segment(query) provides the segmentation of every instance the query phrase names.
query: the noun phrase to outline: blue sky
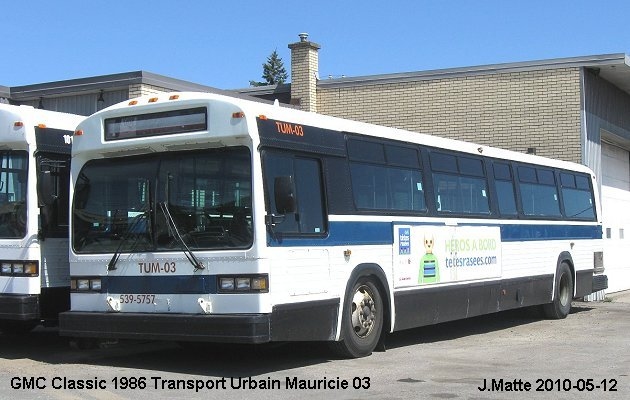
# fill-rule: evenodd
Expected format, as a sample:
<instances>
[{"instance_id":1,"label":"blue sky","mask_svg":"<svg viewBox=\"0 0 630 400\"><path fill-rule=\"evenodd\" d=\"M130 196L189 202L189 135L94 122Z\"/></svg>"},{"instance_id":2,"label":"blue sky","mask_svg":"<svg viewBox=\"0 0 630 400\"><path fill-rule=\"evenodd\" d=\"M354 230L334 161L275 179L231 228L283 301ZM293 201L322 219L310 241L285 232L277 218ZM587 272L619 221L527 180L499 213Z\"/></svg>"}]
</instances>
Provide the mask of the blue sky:
<instances>
[{"instance_id":1,"label":"blue sky","mask_svg":"<svg viewBox=\"0 0 630 400\"><path fill-rule=\"evenodd\" d=\"M0 67L0 85L15 86L139 70L143 70L222 89L247 88L249 80L261 80L262 65L273 50L277 50L288 71L290 63L289 43L297 41L299 32L308 32L312 41L320 44L320 77L359 76L612 53L630 53L630 1L536 0L518 1L500 0L442 1L381 0L346 1L340 0L304 1L196 0L109 1L93 0L20 0L3 2L0 17L2 48Z\"/></svg>"}]
</instances>

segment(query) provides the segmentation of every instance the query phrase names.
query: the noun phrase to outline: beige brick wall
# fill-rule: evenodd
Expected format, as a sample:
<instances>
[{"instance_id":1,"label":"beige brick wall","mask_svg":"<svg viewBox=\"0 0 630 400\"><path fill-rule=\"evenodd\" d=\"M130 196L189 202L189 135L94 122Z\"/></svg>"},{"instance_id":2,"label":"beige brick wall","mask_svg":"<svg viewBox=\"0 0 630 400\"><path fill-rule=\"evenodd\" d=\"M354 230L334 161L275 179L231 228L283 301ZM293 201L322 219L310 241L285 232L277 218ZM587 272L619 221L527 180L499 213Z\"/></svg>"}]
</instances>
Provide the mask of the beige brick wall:
<instances>
[{"instance_id":1,"label":"beige brick wall","mask_svg":"<svg viewBox=\"0 0 630 400\"><path fill-rule=\"evenodd\" d=\"M135 84L129 86L129 99L146 95L157 94L167 92L171 92L172 90L162 87L146 84Z\"/></svg>"},{"instance_id":2,"label":"beige brick wall","mask_svg":"<svg viewBox=\"0 0 630 400\"><path fill-rule=\"evenodd\" d=\"M499 73L420 81L376 84L364 83L360 86L340 85L333 87L320 85L318 89L318 112L330 115L484 144L526 153L528 147L535 147L537 155L577 162L581 162L580 133L581 129L580 68L564 68L523 72Z\"/></svg>"},{"instance_id":3,"label":"beige brick wall","mask_svg":"<svg viewBox=\"0 0 630 400\"><path fill-rule=\"evenodd\" d=\"M291 50L291 102L302 110L316 112L317 110L317 81L316 77L318 72L318 51L320 46L314 42L303 41L288 45Z\"/></svg>"}]
</instances>

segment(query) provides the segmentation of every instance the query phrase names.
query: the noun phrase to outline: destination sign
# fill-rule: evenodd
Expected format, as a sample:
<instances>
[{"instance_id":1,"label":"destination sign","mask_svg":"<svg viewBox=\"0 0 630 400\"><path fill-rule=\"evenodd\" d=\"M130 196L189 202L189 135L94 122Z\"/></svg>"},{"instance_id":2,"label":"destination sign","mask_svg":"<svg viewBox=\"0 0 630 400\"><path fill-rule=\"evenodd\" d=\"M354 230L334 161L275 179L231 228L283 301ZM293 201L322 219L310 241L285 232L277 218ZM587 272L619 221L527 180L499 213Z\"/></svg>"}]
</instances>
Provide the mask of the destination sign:
<instances>
[{"instance_id":1,"label":"destination sign","mask_svg":"<svg viewBox=\"0 0 630 400\"><path fill-rule=\"evenodd\" d=\"M259 118L258 117L257 121L261 144L271 146L324 154L345 156L345 141L343 132L311 126L290 122Z\"/></svg>"},{"instance_id":2,"label":"destination sign","mask_svg":"<svg viewBox=\"0 0 630 400\"><path fill-rule=\"evenodd\" d=\"M104 124L104 137L105 141L132 139L134 138L186 133L207 130L207 111L205 107L199 107L191 109L173 110L169 111L136 115L131 115L105 119Z\"/></svg>"}]
</instances>

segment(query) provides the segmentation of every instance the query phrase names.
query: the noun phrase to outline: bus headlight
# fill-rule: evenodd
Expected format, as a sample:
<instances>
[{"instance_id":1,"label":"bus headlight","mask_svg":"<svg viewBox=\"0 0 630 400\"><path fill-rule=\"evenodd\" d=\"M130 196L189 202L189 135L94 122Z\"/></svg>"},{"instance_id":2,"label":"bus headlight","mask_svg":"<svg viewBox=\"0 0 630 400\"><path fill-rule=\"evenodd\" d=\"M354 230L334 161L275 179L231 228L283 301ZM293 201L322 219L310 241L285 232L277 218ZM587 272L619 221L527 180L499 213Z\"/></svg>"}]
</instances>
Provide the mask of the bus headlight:
<instances>
[{"instance_id":1,"label":"bus headlight","mask_svg":"<svg viewBox=\"0 0 630 400\"><path fill-rule=\"evenodd\" d=\"M268 279L268 275L234 275L230 276L218 276L218 293L267 293L269 290Z\"/></svg>"},{"instance_id":2,"label":"bus headlight","mask_svg":"<svg viewBox=\"0 0 630 400\"><path fill-rule=\"evenodd\" d=\"M0 272L3 274L7 274L7 275L12 273L12 264L10 263L2 262Z\"/></svg>"},{"instance_id":3,"label":"bus headlight","mask_svg":"<svg viewBox=\"0 0 630 400\"><path fill-rule=\"evenodd\" d=\"M234 278L228 277L223 277L219 279L220 284L219 287L220 292L221 291L233 291L235 286L234 282Z\"/></svg>"},{"instance_id":4,"label":"bus headlight","mask_svg":"<svg viewBox=\"0 0 630 400\"><path fill-rule=\"evenodd\" d=\"M89 280L87 279L77 279L77 283L76 286L77 290L81 291L85 291L89 290Z\"/></svg>"},{"instance_id":5,"label":"bus headlight","mask_svg":"<svg viewBox=\"0 0 630 400\"><path fill-rule=\"evenodd\" d=\"M38 263L35 261L0 261L0 274L6 276L19 276L32 277L37 276L39 272Z\"/></svg>"},{"instance_id":6,"label":"bus headlight","mask_svg":"<svg viewBox=\"0 0 630 400\"><path fill-rule=\"evenodd\" d=\"M250 290L251 286L251 280L250 278L246 278L238 277L240 278L236 278L236 290L241 291L246 291Z\"/></svg>"},{"instance_id":7,"label":"bus headlight","mask_svg":"<svg viewBox=\"0 0 630 400\"><path fill-rule=\"evenodd\" d=\"M101 277L79 277L75 278L73 277L70 281L70 290L73 292L90 292L88 291L97 292L101 292L102 288L102 281Z\"/></svg>"},{"instance_id":8,"label":"bus headlight","mask_svg":"<svg viewBox=\"0 0 630 400\"><path fill-rule=\"evenodd\" d=\"M100 291L101 289L101 279L93 279L91 280L90 281L90 289L94 291Z\"/></svg>"}]
</instances>

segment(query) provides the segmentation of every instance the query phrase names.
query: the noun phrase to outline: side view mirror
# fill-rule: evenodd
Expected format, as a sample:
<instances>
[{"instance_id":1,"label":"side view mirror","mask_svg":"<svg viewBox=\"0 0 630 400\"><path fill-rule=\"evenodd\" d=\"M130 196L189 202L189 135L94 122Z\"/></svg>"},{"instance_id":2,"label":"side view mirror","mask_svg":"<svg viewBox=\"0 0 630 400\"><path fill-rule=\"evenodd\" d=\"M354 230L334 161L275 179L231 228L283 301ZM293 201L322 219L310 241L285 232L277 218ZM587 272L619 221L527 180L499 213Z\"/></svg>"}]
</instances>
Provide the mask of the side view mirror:
<instances>
[{"instance_id":1,"label":"side view mirror","mask_svg":"<svg viewBox=\"0 0 630 400\"><path fill-rule=\"evenodd\" d=\"M296 212L296 205L295 188L292 176L279 176L274 179L274 196L277 214L287 214Z\"/></svg>"}]
</instances>

